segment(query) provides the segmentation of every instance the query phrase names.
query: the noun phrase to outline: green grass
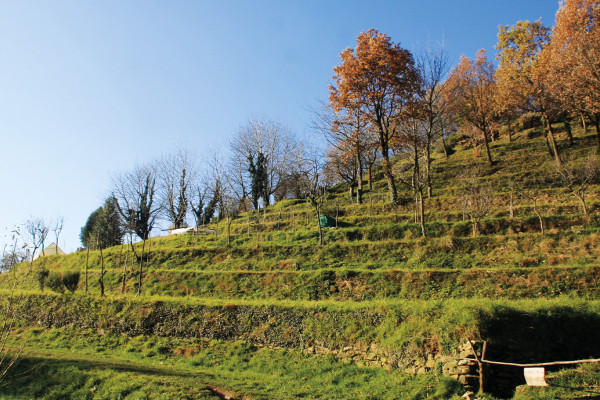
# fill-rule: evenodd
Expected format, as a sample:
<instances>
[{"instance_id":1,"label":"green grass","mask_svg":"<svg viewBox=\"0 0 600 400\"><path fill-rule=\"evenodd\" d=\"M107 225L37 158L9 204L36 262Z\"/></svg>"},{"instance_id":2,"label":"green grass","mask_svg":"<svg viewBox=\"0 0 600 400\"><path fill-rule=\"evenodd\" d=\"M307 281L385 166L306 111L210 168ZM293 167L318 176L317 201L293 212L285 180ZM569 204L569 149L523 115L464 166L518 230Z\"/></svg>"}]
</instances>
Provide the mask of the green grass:
<instances>
[{"instance_id":1,"label":"green grass","mask_svg":"<svg viewBox=\"0 0 600 400\"><path fill-rule=\"evenodd\" d=\"M7 379L8 384L2 388L3 398L23 398L28 396L45 399L66 398L115 399L119 398L136 399L148 394L154 399L189 398L210 399L210 394L203 386L225 387L233 392L242 393L254 399L440 399L457 398L462 389L458 382L434 373L416 377L396 371L387 371L377 368L361 368L352 364L346 364L330 356L308 356L297 351L271 350L256 347L240 341L230 342L199 340L175 340L157 337L138 336L131 338L110 334L98 335L94 332L65 330L39 330L27 331L28 340L20 366L10 373L23 377ZM184 392L194 385L196 393ZM184 393L188 396L176 397Z\"/></svg>"},{"instance_id":2,"label":"green grass","mask_svg":"<svg viewBox=\"0 0 600 400\"><path fill-rule=\"evenodd\" d=\"M257 213L243 214L232 222L229 244L224 223L210 225L219 235L152 238L146 245L148 261L144 268L142 295L136 298L139 263L125 245L104 250L106 298L99 298L100 252L89 252L89 293L84 293L86 252L37 259L34 269L46 268L56 275L72 270L82 273L75 295L41 292L28 264L0 276L0 295L6 297L15 277L20 278L18 327L29 337L23 359L0 391L5 398L180 398L188 392L201 399L215 395L204 385L221 386L257 398L352 398L403 399L450 398L462 392L455 382L438 376L439 365L420 377L401 373L432 354L453 356L466 338L489 340L492 357L502 358L519 342L546 358L545 348L561 347L553 355L568 358L583 348L600 354L590 333L600 329L600 216L600 185L597 181L589 190L588 203L592 215L585 219L575 198L557 183L553 162L536 130L524 130L510 143L503 139L490 144L496 165L489 167L454 136L455 153L447 159L435 152L433 197L426 201L428 239L420 237L420 225L415 223L412 193L400 190L401 206L390 206L382 173L376 170L373 190L365 190L364 205L351 204L346 183L332 189L321 209L329 216L339 215L338 229L324 229L324 245L319 247L315 211L305 200L286 200ZM458 200L464 183L459 174L474 162L482 163L482 182L490 182L494 192L489 212L478 224L479 235L472 237L472 226ZM555 381L564 385L596 385L597 369L584 367L556 373ZM518 389L515 399L578 398L558 388ZM575 129L578 144L567 152L581 158L595 148L595 138ZM537 192L546 232L543 236L529 194ZM374 351L378 352L376 360L349 357L346 348ZM515 193L514 218L509 218L510 181L518 181L522 193ZM127 262L124 295L121 290L125 258ZM45 373L25 373L43 364Z\"/></svg>"}]
</instances>

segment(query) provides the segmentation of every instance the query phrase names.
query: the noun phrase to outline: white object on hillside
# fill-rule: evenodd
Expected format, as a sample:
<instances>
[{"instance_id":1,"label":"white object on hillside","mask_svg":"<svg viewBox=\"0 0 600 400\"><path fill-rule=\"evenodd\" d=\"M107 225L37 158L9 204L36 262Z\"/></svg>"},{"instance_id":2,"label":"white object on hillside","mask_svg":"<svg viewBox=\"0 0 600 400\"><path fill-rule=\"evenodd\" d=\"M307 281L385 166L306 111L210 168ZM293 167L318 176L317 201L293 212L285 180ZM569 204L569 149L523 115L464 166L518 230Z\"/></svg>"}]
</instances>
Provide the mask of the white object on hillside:
<instances>
[{"instance_id":1,"label":"white object on hillside","mask_svg":"<svg viewBox=\"0 0 600 400\"><path fill-rule=\"evenodd\" d=\"M181 228L169 230L169 235L180 235L184 234L193 233L195 232L195 228L191 227L187 228Z\"/></svg>"},{"instance_id":2,"label":"white object on hillside","mask_svg":"<svg viewBox=\"0 0 600 400\"><path fill-rule=\"evenodd\" d=\"M530 367L528 368L524 368L524 373L526 382L528 386L548 386L545 380L545 368L541 367Z\"/></svg>"}]
</instances>

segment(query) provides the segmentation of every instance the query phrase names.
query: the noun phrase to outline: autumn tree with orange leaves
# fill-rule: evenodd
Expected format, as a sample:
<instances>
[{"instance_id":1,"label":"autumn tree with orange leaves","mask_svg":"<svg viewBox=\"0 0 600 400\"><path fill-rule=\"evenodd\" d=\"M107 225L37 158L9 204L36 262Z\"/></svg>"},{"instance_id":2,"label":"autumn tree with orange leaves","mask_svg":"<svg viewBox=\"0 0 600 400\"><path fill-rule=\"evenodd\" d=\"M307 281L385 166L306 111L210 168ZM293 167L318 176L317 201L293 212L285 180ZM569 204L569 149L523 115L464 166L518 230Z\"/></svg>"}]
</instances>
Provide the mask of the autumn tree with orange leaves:
<instances>
[{"instance_id":1,"label":"autumn tree with orange leaves","mask_svg":"<svg viewBox=\"0 0 600 400\"><path fill-rule=\"evenodd\" d=\"M491 128L496 112L495 101L496 83L493 64L487 58L484 49L477 51L475 60L469 60L466 56L462 55L458 65L452 69L446 82L446 97L450 102L450 108L460 122L470 124L482 132L486 153L489 164L493 164L492 158L489 147Z\"/></svg>"},{"instance_id":2,"label":"autumn tree with orange leaves","mask_svg":"<svg viewBox=\"0 0 600 400\"><path fill-rule=\"evenodd\" d=\"M330 104L336 113L346 110L349 115L359 110L377 133L378 146L381 152L383 172L387 181L390 198L393 204L398 204L398 195L389 157L390 150L398 145L399 124L405 117L409 107L420 87L420 78L411 53L399 45L392 42L389 36L371 28L368 32L362 32L357 38L357 45L355 49L347 48L340 55L342 63L334 68L334 84L330 86Z\"/></svg>"},{"instance_id":3,"label":"autumn tree with orange leaves","mask_svg":"<svg viewBox=\"0 0 600 400\"><path fill-rule=\"evenodd\" d=\"M552 124L552 113L556 114L557 106L554 96L551 94L547 53L547 47L551 41L550 29L542 25L540 20L534 22L526 21L520 21L514 26L499 26L498 43L496 47L500 52L497 56L499 66L495 74L497 82L497 104L499 112L506 113L516 109L521 112L535 112L541 114L546 128L547 137L552 145L552 152L558 165L562 164Z\"/></svg>"},{"instance_id":4,"label":"autumn tree with orange leaves","mask_svg":"<svg viewBox=\"0 0 600 400\"><path fill-rule=\"evenodd\" d=\"M598 144L600 148L600 0L565 0L557 13L551 46L550 65L556 92L564 105L579 113L587 115L592 121L596 129Z\"/></svg>"}]
</instances>

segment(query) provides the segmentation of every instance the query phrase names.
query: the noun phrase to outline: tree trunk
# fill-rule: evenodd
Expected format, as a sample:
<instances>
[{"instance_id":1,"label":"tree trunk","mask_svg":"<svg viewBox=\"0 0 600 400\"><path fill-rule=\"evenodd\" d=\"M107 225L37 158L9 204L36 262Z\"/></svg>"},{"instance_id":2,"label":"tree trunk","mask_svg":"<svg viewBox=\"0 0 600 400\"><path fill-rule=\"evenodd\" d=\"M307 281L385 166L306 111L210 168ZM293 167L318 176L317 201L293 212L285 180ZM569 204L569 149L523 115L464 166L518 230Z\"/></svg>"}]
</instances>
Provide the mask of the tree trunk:
<instances>
[{"instance_id":1,"label":"tree trunk","mask_svg":"<svg viewBox=\"0 0 600 400\"><path fill-rule=\"evenodd\" d=\"M105 296L104 289L104 280L103 280L105 272L104 267L103 249L102 246L98 246L100 247L101 263L101 271L99 279L100 291L100 296L103 297Z\"/></svg>"},{"instance_id":2,"label":"tree trunk","mask_svg":"<svg viewBox=\"0 0 600 400\"><path fill-rule=\"evenodd\" d=\"M488 136L487 129L484 129L483 131L484 141L486 152L487 159L490 166L494 165L493 164L493 162L489 146L489 140Z\"/></svg>"},{"instance_id":3,"label":"tree trunk","mask_svg":"<svg viewBox=\"0 0 600 400\"><path fill-rule=\"evenodd\" d=\"M568 146L571 147L574 145L574 141L572 133L572 131L570 123L566 117L565 117L563 122L566 134L567 134L568 142Z\"/></svg>"},{"instance_id":4,"label":"tree trunk","mask_svg":"<svg viewBox=\"0 0 600 400\"><path fill-rule=\"evenodd\" d=\"M510 195L510 219L512 219L514 218L514 214L513 197L513 190L511 190Z\"/></svg>"},{"instance_id":5,"label":"tree trunk","mask_svg":"<svg viewBox=\"0 0 600 400\"><path fill-rule=\"evenodd\" d=\"M545 230L544 226L543 219L537 208L537 197L536 197L533 199L534 203L534 211L535 213L538 217L540 225L541 234L544 235L545 235Z\"/></svg>"},{"instance_id":6,"label":"tree trunk","mask_svg":"<svg viewBox=\"0 0 600 400\"><path fill-rule=\"evenodd\" d=\"M594 121L595 131L596 129L597 144L598 148L600 148L600 114L596 114L593 123Z\"/></svg>"},{"instance_id":7,"label":"tree trunk","mask_svg":"<svg viewBox=\"0 0 600 400\"><path fill-rule=\"evenodd\" d=\"M427 186L427 197L430 198L432 197L432 186L431 167L432 161L431 157L430 140L428 139L426 150L426 164Z\"/></svg>"},{"instance_id":8,"label":"tree trunk","mask_svg":"<svg viewBox=\"0 0 600 400\"><path fill-rule=\"evenodd\" d=\"M582 206L583 211L586 218L586 220L589 215L589 213L585 200L585 193L582 191L576 190L578 191L574 191L575 196L578 198Z\"/></svg>"},{"instance_id":9,"label":"tree trunk","mask_svg":"<svg viewBox=\"0 0 600 400\"><path fill-rule=\"evenodd\" d=\"M85 277L85 292L88 293L88 275L89 257L89 245L88 243L87 250L86 258Z\"/></svg>"},{"instance_id":10,"label":"tree trunk","mask_svg":"<svg viewBox=\"0 0 600 400\"><path fill-rule=\"evenodd\" d=\"M142 286L143 266L143 259L145 247L145 243L146 239L143 239L142 251L140 263L139 267L139 271L138 290L136 296L140 296L141 294Z\"/></svg>"},{"instance_id":11,"label":"tree trunk","mask_svg":"<svg viewBox=\"0 0 600 400\"><path fill-rule=\"evenodd\" d=\"M124 294L125 292L126 273L129 250L129 247L127 247L126 256L124 265L122 281L121 294Z\"/></svg>"},{"instance_id":12,"label":"tree trunk","mask_svg":"<svg viewBox=\"0 0 600 400\"><path fill-rule=\"evenodd\" d=\"M357 164L358 168L357 175L358 186L357 191L357 200L358 204L362 204L363 200L363 172L362 157L361 157L359 152L357 152L356 156L357 160Z\"/></svg>"},{"instance_id":13,"label":"tree trunk","mask_svg":"<svg viewBox=\"0 0 600 400\"><path fill-rule=\"evenodd\" d=\"M231 218L228 214L227 216L227 221L226 219L227 227L227 243L229 246L230 242L230 232Z\"/></svg>"},{"instance_id":14,"label":"tree trunk","mask_svg":"<svg viewBox=\"0 0 600 400\"><path fill-rule=\"evenodd\" d=\"M472 224L472 233L473 237L477 237L478 233L478 223L476 219L475 218L471 218Z\"/></svg>"},{"instance_id":15,"label":"tree trunk","mask_svg":"<svg viewBox=\"0 0 600 400\"><path fill-rule=\"evenodd\" d=\"M414 196L414 222L415 224L419 222L419 206L418 195L415 189Z\"/></svg>"},{"instance_id":16,"label":"tree trunk","mask_svg":"<svg viewBox=\"0 0 600 400\"><path fill-rule=\"evenodd\" d=\"M383 163L382 163L384 175L386 178L391 202L394 206L398 204L397 190L396 188L394 176L392 172L391 164L389 158L389 153L387 145L381 144L381 151L383 159Z\"/></svg>"},{"instance_id":17,"label":"tree trunk","mask_svg":"<svg viewBox=\"0 0 600 400\"><path fill-rule=\"evenodd\" d=\"M423 238L427 238L426 228L425 223L425 211L424 200L423 191L421 190L419 191L420 203L420 222L422 234Z\"/></svg>"},{"instance_id":18,"label":"tree trunk","mask_svg":"<svg viewBox=\"0 0 600 400\"><path fill-rule=\"evenodd\" d=\"M544 126L544 133L545 141L548 153L551 157L554 157L554 155L550 146L548 135L549 137L547 129Z\"/></svg>"},{"instance_id":19,"label":"tree trunk","mask_svg":"<svg viewBox=\"0 0 600 400\"><path fill-rule=\"evenodd\" d=\"M323 246L323 238L322 229L320 221L320 216L321 216L320 212L320 208L321 206L320 202L317 202L316 210L317 212L317 221L319 237L319 245L322 246Z\"/></svg>"},{"instance_id":20,"label":"tree trunk","mask_svg":"<svg viewBox=\"0 0 600 400\"><path fill-rule=\"evenodd\" d=\"M510 144L512 141L512 125L510 121L510 119L507 126L508 129L507 130L509 142Z\"/></svg>"},{"instance_id":21,"label":"tree trunk","mask_svg":"<svg viewBox=\"0 0 600 400\"><path fill-rule=\"evenodd\" d=\"M373 188L372 168L374 166L370 163L369 162L368 169L368 180L369 190L372 190Z\"/></svg>"},{"instance_id":22,"label":"tree trunk","mask_svg":"<svg viewBox=\"0 0 600 400\"><path fill-rule=\"evenodd\" d=\"M547 128L554 153L555 160L558 166L562 165L562 161L560 156L558 147L556 143L554 132L549 118L546 113L545 115L544 113L544 118L546 122Z\"/></svg>"},{"instance_id":23,"label":"tree trunk","mask_svg":"<svg viewBox=\"0 0 600 400\"><path fill-rule=\"evenodd\" d=\"M585 117L582 113L581 115L581 125L583 129L584 133L584 135L587 131L587 127L585 119Z\"/></svg>"}]
</instances>

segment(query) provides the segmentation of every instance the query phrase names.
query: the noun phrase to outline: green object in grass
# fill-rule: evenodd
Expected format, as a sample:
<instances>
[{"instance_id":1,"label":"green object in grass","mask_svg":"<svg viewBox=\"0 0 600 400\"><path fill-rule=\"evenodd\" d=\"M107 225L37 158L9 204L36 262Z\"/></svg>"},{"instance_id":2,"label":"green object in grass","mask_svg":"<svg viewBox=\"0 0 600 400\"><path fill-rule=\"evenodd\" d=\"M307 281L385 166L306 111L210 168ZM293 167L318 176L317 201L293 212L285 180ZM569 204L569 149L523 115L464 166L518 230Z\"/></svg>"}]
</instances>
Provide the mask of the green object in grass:
<instances>
[{"instance_id":1,"label":"green object in grass","mask_svg":"<svg viewBox=\"0 0 600 400\"><path fill-rule=\"evenodd\" d=\"M321 215L319 218L319 221L321 228L334 227L335 227L335 219L325 215Z\"/></svg>"}]
</instances>

